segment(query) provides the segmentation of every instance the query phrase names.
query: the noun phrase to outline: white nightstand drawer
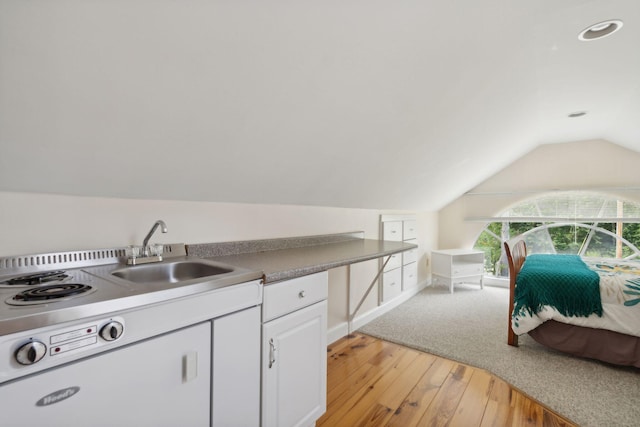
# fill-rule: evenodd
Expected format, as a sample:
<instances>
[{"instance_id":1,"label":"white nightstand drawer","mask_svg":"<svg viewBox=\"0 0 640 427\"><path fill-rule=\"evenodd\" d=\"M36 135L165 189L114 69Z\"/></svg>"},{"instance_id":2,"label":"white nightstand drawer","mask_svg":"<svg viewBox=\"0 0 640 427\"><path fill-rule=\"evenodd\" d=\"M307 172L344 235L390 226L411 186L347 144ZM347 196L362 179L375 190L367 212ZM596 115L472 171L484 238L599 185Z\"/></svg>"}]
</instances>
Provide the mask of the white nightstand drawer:
<instances>
[{"instance_id":1,"label":"white nightstand drawer","mask_svg":"<svg viewBox=\"0 0 640 427\"><path fill-rule=\"evenodd\" d=\"M328 272L322 272L264 286L263 299L263 322L273 319L328 298Z\"/></svg>"},{"instance_id":2,"label":"white nightstand drawer","mask_svg":"<svg viewBox=\"0 0 640 427\"><path fill-rule=\"evenodd\" d=\"M455 264L452 269L452 277L466 276L481 275L483 274L483 264L473 263L469 263L467 264Z\"/></svg>"}]
</instances>

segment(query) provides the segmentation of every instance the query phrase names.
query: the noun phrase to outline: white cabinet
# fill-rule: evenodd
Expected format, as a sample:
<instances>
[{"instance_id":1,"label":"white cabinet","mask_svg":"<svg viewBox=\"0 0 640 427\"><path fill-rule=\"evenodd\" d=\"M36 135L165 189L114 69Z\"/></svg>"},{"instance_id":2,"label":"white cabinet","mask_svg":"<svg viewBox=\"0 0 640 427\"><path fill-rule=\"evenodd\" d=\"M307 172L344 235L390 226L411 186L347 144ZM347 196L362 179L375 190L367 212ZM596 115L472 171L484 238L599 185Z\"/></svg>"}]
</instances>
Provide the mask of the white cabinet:
<instances>
[{"instance_id":1,"label":"white cabinet","mask_svg":"<svg viewBox=\"0 0 640 427\"><path fill-rule=\"evenodd\" d=\"M417 274L417 265L418 251L417 248L402 253L394 254L386 265L383 272L380 289L380 303L386 303L398 296L404 291L412 288L418 285ZM383 240L398 241L403 241L407 243L417 244L417 222L414 215L405 215L401 216L393 215L381 215L381 223Z\"/></svg>"},{"instance_id":2,"label":"white cabinet","mask_svg":"<svg viewBox=\"0 0 640 427\"><path fill-rule=\"evenodd\" d=\"M213 320L213 346L212 369L212 411L211 418L213 427L235 427L258 426L260 422L260 376L261 308L258 306L227 315Z\"/></svg>"},{"instance_id":3,"label":"white cabinet","mask_svg":"<svg viewBox=\"0 0 640 427\"><path fill-rule=\"evenodd\" d=\"M327 372L326 357L328 274L324 272L264 286L262 341L262 427L274 427L313 426L315 422L326 410L326 376Z\"/></svg>"},{"instance_id":4,"label":"white cabinet","mask_svg":"<svg viewBox=\"0 0 640 427\"><path fill-rule=\"evenodd\" d=\"M157 427L183 426L206 427L210 425L209 403L211 372L211 322L204 322L193 326L107 352L30 376L0 388L0 399L3 403L2 420L0 424L4 426L52 426L79 427L92 426L101 427L124 426ZM54 403L40 406L36 402L48 396L54 396ZM57 400L63 392L73 398Z\"/></svg>"},{"instance_id":5,"label":"white cabinet","mask_svg":"<svg viewBox=\"0 0 640 427\"><path fill-rule=\"evenodd\" d=\"M402 284L403 290L406 290L416 286L417 284L417 262L413 262L403 266Z\"/></svg>"},{"instance_id":6,"label":"white cabinet","mask_svg":"<svg viewBox=\"0 0 640 427\"><path fill-rule=\"evenodd\" d=\"M381 296L382 302L387 302L392 299L398 296L402 291L402 268L398 267L390 271L383 273L382 280L382 294Z\"/></svg>"},{"instance_id":7,"label":"white cabinet","mask_svg":"<svg viewBox=\"0 0 640 427\"><path fill-rule=\"evenodd\" d=\"M453 294L454 284L459 283L470 283L478 281L481 288L483 288L484 262L484 252L472 250L454 249L449 250L440 250L432 252L432 274L434 283L442 282L447 285Z\"/></svg>"}]
</instances>

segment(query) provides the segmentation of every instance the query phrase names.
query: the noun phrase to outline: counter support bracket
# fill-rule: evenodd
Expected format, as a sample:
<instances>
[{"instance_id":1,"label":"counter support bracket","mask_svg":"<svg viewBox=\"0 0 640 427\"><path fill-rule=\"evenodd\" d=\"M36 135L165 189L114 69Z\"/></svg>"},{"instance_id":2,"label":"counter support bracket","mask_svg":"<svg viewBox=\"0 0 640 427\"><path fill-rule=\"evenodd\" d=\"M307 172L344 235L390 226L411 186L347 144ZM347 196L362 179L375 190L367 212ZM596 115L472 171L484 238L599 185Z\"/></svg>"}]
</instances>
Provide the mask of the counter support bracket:
<instances>
[{"instance_id":1,"label":"counter support bracket","mask_svg":"<svg viewBox=\"0 0 640 427\"><path fill-rule=\"evenodd\" d=\"M348 334L351 334L353 331L353 321L358 311L361 307L365 300L368 296L373 288L373 286L377 283L378 279L383 272L387 264L391 260L391 255L389 255L384 262L382 266L369 286L367 290L359 302L353 313L349 313L348 326Z\"/></svg>"}]
</instances>

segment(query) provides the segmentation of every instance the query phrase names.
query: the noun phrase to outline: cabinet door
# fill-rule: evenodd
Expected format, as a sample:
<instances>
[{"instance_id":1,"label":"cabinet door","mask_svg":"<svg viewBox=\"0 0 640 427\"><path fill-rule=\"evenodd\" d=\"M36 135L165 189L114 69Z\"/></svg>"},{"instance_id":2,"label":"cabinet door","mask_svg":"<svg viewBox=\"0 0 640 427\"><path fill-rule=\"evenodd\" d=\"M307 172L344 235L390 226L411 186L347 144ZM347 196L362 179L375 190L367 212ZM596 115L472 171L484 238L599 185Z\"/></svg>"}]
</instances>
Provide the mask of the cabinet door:
<instances>
[{"instance_id":1,"label":"cabinet door","mask_svg":"<svg viewBox=\"0 0 640 427\"><path fill-rule=\"evenodd\" d=\"M201 324L55 368L0 387L0 398L3 408L0 425L16 427L22 426L97 427L130 426L143 427L210 426L210 397L211 322Z\"/></svg>"},{"instance_id":2,"label":"cabinet door","mask_svg":"<svg viewBox=\"0 0 640 427\"><path fill-rule=\"evenodd\" d=\"M311 426L326 411L326 336L327 302L323 301L263 324L263 353L262 364L263 388L262 427Z\"/></svg>"},{"instance_id":3,"label":"cabinet door","mask_svg":"<svg viewBox=\"0 0 640 427\"><path fill-rule=\"evenodd\" d=\"M258 426L260 418L260 352L261 332L260 307L257 306L222 317L213 320L212 401L212 427L237 427Z\"/></svg>"}]
</instances>

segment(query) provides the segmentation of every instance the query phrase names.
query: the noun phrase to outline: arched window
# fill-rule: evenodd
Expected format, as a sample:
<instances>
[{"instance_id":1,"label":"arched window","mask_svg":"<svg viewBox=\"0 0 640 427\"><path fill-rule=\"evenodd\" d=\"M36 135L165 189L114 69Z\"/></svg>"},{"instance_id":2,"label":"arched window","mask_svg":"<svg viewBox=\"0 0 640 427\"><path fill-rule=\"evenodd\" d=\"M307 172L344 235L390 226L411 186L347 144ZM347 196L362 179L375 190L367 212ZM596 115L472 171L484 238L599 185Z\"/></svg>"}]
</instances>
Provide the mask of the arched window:
<instances>
[{"instance_id":1,"label":"arched window","mask_svg":"<svg viewBox=\"0 0 640 427\"><path fill-rule=\"evenodd\" d=\"M576 254L587 257L596 257L626 259L640 258L640 204L601 194L582 192L566 192L547 195L519 203L491 220L476 240L474 248L485 251L485 269L488 274L505 278L509 273L502 243L519 237L525 240L529 253L559 253Z\"/></svg>"}]
</instances>

